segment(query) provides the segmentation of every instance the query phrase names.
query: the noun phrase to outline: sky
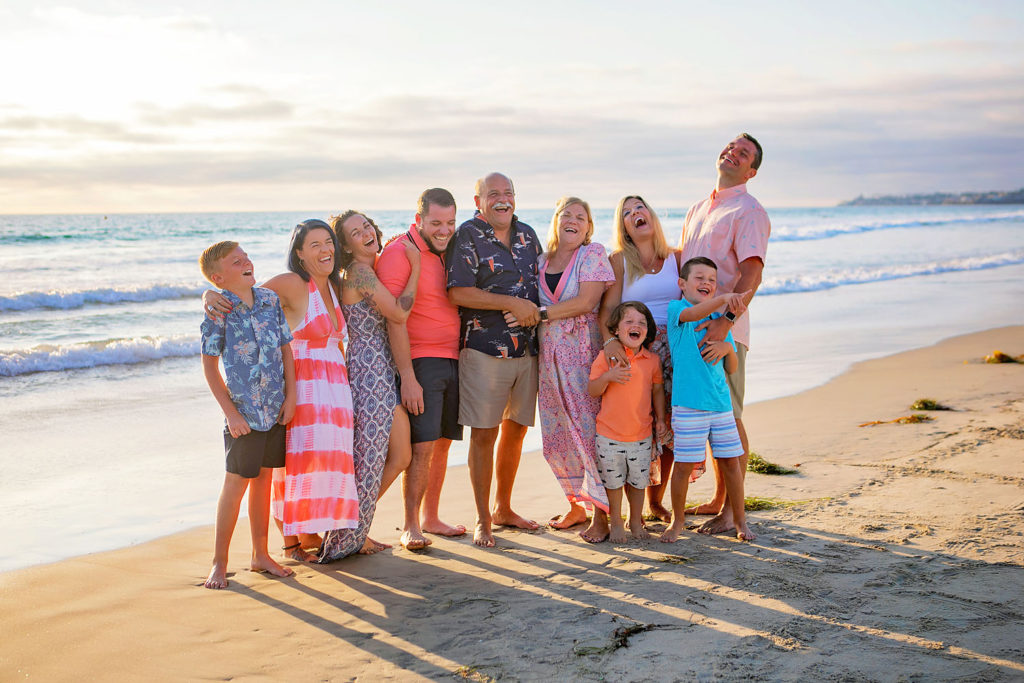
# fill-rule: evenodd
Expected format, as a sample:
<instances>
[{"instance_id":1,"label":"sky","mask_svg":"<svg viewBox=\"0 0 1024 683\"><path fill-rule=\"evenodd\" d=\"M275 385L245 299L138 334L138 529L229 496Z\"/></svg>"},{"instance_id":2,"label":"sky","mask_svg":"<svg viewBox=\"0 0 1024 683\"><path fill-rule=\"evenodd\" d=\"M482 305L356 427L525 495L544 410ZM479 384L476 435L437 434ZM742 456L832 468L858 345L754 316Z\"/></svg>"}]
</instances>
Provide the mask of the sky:
<instances>
[{"instance_id":1,"label":"sky","mask_svg":"<svg viewBox=\"0 0 1024 683\"><path fill-rule=\"evenodd\" d=\"M828 205L860 195L1024 188L1024 2L641 2L522 0L515 3L298 1L294 2L64 2L3 0L0 15L0 213L74 213L411 208L423 188L446 186L463 202L477 177L498 169L514 179L519 207L544 209L566 194L580 195L596 207L611 207L622 195L640 193L656 206L686 207L713 189L717 154L741 130L755 135L765 148L764 165L748 187L767 207Z\"/></svg>"}]
</instances>

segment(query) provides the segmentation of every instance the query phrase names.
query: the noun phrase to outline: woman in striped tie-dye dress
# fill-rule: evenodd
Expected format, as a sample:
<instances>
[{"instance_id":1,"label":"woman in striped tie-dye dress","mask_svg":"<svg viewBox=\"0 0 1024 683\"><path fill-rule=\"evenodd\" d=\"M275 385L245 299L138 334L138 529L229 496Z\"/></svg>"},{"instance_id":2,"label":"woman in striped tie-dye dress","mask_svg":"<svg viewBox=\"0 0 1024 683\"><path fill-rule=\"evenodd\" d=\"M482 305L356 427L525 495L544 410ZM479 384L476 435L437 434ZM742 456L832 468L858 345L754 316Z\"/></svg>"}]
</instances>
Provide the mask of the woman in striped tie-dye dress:
<instances>
[{"instance_id":1,"label":"woman in striped tie-dye dress","mask_svg":"<svg viewBox=\"0 0 1024 683\"><path fill-rule=\"evenodd\" d=\"M353 408L346 367L340 344L345 332L345 322L337 299L340 286L339 265L334 255L338 249L337 237L326 222L311 218L296 226L292 234L288 258L289 272L276 276L262 286L277 292L294 337L291 346L295 359L297 402L295 415L287 430L285 467L274 471L272 491L272 512L284 538L285 556L302 561L316 560L315 555L305 550L318 548L321 543L320 533L357 526L359 510L353 463ZM230 304L216 293L208 292L203 298L211 315L231 309Z\"/></svg>"}]
</instances>

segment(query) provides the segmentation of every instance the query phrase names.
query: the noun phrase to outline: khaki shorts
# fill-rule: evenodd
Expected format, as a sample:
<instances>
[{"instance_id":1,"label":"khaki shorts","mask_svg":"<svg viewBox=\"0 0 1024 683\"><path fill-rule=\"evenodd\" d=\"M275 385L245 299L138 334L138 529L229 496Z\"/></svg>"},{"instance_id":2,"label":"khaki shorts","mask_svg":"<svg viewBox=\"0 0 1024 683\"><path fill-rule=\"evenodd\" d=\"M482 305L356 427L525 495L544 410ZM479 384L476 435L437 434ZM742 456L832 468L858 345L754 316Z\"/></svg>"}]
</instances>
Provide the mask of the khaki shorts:
<instances>
[{"instance_id":1,"label":"khaki shorts","mask_svg":"<svg viewBox=\"0 0 1024 683\"><path fill-rule=\"evenodd\" d=\"M745 364L747 353L747 347L737 341L735 345L738 363L736 372L731 374L726 373L726 378L730 391L734 417L738 420L742 418L745 387Z\"/></svg>"},{"instance_id":2,"label":"khaki shorts","mask_svg":"<svg viewBox=\"0 0 1024 683\"><path fill-rule=\"evenodd\" d=\"M460 350L459 363L459 424L473 428L497 428L505 418L525 426L534 426L538 388L538 364L536 356L526 356L519 358L497 358L469 348Z\"/></svg>"}]
</instances>

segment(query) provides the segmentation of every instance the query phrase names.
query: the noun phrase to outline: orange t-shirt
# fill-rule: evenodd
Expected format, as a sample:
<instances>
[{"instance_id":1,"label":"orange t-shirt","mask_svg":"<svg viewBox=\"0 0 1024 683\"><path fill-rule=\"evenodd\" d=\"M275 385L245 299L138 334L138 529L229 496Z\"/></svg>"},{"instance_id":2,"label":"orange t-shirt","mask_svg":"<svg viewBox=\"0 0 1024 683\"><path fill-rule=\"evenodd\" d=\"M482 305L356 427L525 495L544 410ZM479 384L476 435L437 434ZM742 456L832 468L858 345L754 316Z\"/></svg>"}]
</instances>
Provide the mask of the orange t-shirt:
<instances>
[{"instance_id":1,"label":"orange t-shirt","mask_svg":"<svg viewBox=\"0 0 1024 683\"><path fill-rule=\"evenodd\" d=\"M627 348L626 352L631 368L631 376L627 384L609 383L602 397L601 408L596 419L596 433L614 441L631 442L641 441L652 436L652 385L663 383L660 361L656 354L642 348L634 355ZM603 351L598 354L591 367L590 379L596 379L610 369Z\"/></svg>"}]
</instances>

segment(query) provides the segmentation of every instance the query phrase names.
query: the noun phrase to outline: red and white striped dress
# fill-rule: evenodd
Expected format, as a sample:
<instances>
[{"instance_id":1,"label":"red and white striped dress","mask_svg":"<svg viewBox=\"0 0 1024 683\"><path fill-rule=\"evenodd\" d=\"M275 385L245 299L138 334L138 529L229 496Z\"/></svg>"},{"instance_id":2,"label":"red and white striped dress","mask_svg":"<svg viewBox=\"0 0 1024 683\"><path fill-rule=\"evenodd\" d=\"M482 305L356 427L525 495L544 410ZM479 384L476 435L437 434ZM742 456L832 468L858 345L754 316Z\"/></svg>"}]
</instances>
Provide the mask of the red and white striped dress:
<instances>
[{"instance_id":1,"label":"red and white striped dress","mask_svg":"<svg viewBox=\"0 0 1024 683\"><path fill-rule=\"evenodd\" d=\"M273 470L272 507L275 518L282 521L284 536L319 533L341 528L356 528L358 521L358 498L353 465L353 407L345 361L339 345L345 333L345 322L334 291L330 288L338 326L336 330L315 283L310 279L307 310L301 325L292 332L294 338L290 345L295 359L297 402L295 416L287 426L285 467Z\"/></svg>"}]
</instances>

